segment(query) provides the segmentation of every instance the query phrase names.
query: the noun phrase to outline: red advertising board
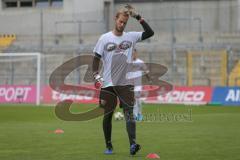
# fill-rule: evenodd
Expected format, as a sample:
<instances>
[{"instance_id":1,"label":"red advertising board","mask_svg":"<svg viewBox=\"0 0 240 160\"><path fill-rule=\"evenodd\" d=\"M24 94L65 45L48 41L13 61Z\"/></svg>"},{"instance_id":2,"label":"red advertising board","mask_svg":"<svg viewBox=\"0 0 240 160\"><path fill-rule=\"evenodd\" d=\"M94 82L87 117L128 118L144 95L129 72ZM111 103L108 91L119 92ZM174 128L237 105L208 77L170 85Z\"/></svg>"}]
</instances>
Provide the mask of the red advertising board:
<instances>
[{"instance_id":1,"label":"red advertising board","mask_svg":"<svg viewBox=\"0 0 240 160\"><path fill-rule=\"evenodd\" d=\"M145 86L144 85L144 89L142 93L142 100L147 103L162 103L185 104L203 104L211 102L213 89L210 87L183 87L175 86L172 91L168 92L162 92L161 88L157 89L153 87ZM95 87L89 85L87 88L83 87L83 89L79 90L77 94L69 93L64 93L66 92L61 93L53 90L48 86L42 87L41 98L41 103L49 103L47 104L56 103L68 99L72 100L78 103L98 103L98 96L99 92L93 88ZM0 85L0 103L36 103L36 86L16 85Z\"/></svg>"},{"instance_id":2,"label":"red advertising board","mask_svg":"<svg viewBox=\"0 0 240 160\"><path fill-rule=\"evenodd\" d=\"M36 88L35 86L27 85L0 85L0 103L35 103L36 101Z\"/></svg>"},{"instance_id":3,"label":"red advertising board","mask_svg":"<svg viewBox=\"0 0 240 160\"><path fill-rule=\"evenodd\" d=\"M205 104L211 101L212 93L212 88L210 87L181 87L175 86L172 91L168 92L163 92L160 87L157 91L154 87L144 86L144 89L142 93L142 100L147 103L162 103L183 104ZM53 90L48 86L46 86L43 90L43 97L42 102L45 103L54 103L69 99L79 103L98 103L98 95L97 90L93 89L83 89L78 92L78 94L74 94L60 93ZM87 87L93 88L93 86L89 86Z\"/></svg>"},{"instance_id":4,"label":"red advertising board","mask_svg":"<svg viewBox=\"0 0 240 160\"><path fill-rule=\"evenodd\" d=\"M95 94L97 94L97 91L94 89L83 89L78 91L78 94L68 93L62 92L62 93L52 90L49 86L45 86L42 91L42 98L43 96L42 102L44 103L48 103L48 104L52 103L56 103L65 100L72 100L73 102L82 103L98 103L98 98L93 98L95 97L99 97ZM94 86L89 86L87 87L91 88Z\"/></svg>"},{"instance_id":5,"label":"red advertising board","mask_svg":"<svg viewBox=\"0 0 240 160\"><path fill-rule=\"evenodd\" d=\"M159 103L185 104L205 104L209 102L211 102L212 92L212 88L210 87L197 87L199 86L193 87L175 86L172 91L162 94L159 92L158 96L154 97L145 98L144 100L145 102L154 103Z\"/></svg>"},{"instance_id":6,"label":"red advertising board","mask_svg":"<svg viewBox=\"0 0 240 160\"><path fill-rule=\"evenodd\" d=\"M172 91L168 92L164 92L161 88L157 89L152 86L144 86L144 89L142 93L142 100L147 103L162 103L185 104L203 104L211 102L213 89L210 87L185 87L175 86ZM59 102L68 99L72 100L78 103L98 103L98 97L99 91L95 90L93 86L89 85L88 87L84 86L83 89L80 89L77 94L67 93L61 93L53 90L48 86L43 87L41 90L41 103L45 103L50 104ZM0 103L36 103L36 87L31 85L0 85Z\"/></svg>"}]
</instances>

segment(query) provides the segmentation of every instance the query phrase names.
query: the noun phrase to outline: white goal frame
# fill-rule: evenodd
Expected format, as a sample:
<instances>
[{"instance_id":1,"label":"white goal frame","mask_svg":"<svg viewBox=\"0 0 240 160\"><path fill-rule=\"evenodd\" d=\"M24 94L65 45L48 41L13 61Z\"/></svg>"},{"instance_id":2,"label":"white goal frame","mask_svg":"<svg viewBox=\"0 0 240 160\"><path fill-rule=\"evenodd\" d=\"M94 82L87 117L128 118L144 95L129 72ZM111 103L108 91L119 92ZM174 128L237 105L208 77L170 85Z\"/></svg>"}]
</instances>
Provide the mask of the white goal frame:
<instances>
[{"instance_id":1,"label":"white goal frame","mask_svg":"<svg viewBox=\"0 0 240 160\"><path fill-rule=\"evenodd\" d=\"M40 78L41 74L41 53L0 53L0 57L11 57L9 56L16 57L32 56L36 56L37 58L37 69L36 78L37 76L36 83L36 104L37 106L40 105L40 95L41 97L40 92L41 88L40 87L41 82Z\"/></svg>"}]
</instances>

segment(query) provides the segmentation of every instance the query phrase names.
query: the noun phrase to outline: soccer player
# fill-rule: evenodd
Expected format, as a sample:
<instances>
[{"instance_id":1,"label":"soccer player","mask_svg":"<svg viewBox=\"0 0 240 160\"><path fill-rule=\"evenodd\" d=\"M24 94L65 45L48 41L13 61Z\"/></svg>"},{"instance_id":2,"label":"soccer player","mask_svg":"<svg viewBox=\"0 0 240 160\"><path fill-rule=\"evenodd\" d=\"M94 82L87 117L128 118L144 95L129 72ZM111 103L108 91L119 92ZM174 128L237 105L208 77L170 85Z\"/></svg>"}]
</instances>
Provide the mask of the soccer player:
<instances>
[{"instance_id":1,"label":"soccer player","mask_svg":"<svg viewBox=\"0 0 240 160\"><path fill-rule=\"evenodd\" d=\"M105 154L113 154L113 146L111 141L112 123L112 117L115 109L117 105L117 97L120 102L120 106L123 110L126 122L126 128L128 135L130 146L130 154L135 155L137 151L141 148L139 144L136 143L136 123L134 119L133 113L134 99L134 94L133 90L134 88L132 80L126 79L126 74L129 69L129 65L132 61L132 54L134 47L136 43L146 39L154 35L154 33L151 28L140 15L136 13L135 9L130 5L128 5L118 11L115 16L115 25L112 31L107 32L100 37L93 51L95 55L93 59L93 63L92 67L93 71L93 76L95 80L95 87L101 87L99 102L99 106L104 109L103 126L103 130L105 139L106 147ZM139 21L142 26L144 30L143 32L123 32L130 16L134 18ZM102 77L99 70L100 58L103 63L103 68L102 70L103 74Z\"/></svg>"},{"instance_id":2,"label":"soccer player","mask_svg":"<svg viewBox=\"0 0 240 160\"><path fill-rule=\"evenodd\" d=\"M146 65L145 65L143 60L139 59L137 54L138 54L136 49L134 49L133 56L133 62L132 62L134 66L136 71L132 72L131 73L131 77L128 78L134 78L134 84L135 102L134 108L133 110L134 116L137 121L141 121L143 120L142 109L141 97L142 85L142 77L143 75L146 76L146 77L151 84L151 80L152 81L149 75L148 76L149 71Z\"/></svg>"}]
</instances>

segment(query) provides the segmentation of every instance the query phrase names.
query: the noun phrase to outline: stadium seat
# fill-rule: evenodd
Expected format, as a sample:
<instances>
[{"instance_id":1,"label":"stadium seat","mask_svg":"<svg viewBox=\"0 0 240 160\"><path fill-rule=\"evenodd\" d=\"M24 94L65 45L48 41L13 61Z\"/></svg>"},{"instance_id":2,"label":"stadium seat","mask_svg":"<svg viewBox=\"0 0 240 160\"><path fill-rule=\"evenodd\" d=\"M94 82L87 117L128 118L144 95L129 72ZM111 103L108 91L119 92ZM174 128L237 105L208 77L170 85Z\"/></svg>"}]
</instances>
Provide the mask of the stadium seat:
<instances>
[{"instance_id":1,"label":"stadium seat","mask_svg":"<svg viewBox=\"0 0 240 160\"><path fill-rule=\"evenodd\" d=\"M16 39L16 35L14 34L0 34L0 50L4 49L10 46Z\"/></svg>"},{"instance_id":2,"label":"stadium seat","mask_svg":"<svg viewBox=\"0 0 240 160\"><path fill-rule=\"evenodd\" d=\"M238 61L230 73L229 78L229 86L240 86L240 60L238 60Z\"/></svg>"}]
</instances>

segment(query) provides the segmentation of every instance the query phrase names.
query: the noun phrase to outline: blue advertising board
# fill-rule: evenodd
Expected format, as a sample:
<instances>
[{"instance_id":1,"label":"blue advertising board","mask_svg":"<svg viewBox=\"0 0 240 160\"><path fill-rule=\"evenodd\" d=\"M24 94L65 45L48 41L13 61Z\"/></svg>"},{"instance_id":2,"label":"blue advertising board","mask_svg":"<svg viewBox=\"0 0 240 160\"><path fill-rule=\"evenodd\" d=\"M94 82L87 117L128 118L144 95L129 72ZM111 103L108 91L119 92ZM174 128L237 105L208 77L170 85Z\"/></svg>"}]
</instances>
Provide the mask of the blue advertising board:
<instances>
[{"instance_id":1,"label":"blue advertising board","mask_svg":"<svg viewBox=\"0 0 240 160\"><path fill-rule=\"evenodd\" d=\"M236 106L240 106L240 87L215 87L213 91L212 100L211 104L212 103L218 103L223 105Z\"/></svg>"}]
</instances>

